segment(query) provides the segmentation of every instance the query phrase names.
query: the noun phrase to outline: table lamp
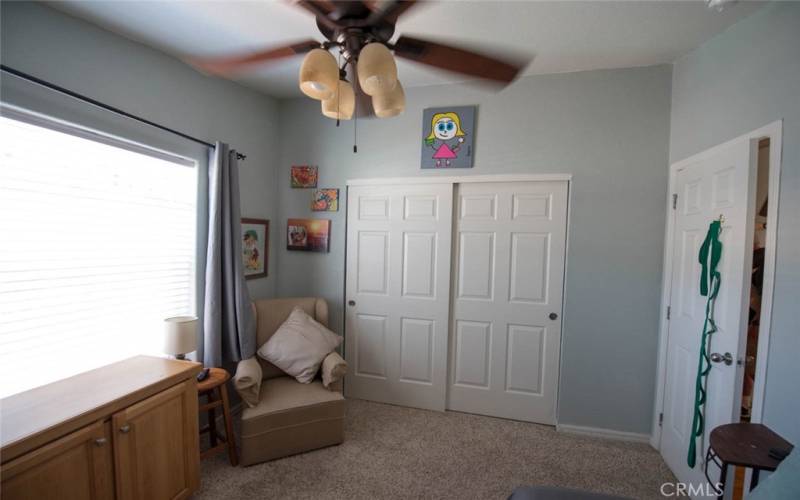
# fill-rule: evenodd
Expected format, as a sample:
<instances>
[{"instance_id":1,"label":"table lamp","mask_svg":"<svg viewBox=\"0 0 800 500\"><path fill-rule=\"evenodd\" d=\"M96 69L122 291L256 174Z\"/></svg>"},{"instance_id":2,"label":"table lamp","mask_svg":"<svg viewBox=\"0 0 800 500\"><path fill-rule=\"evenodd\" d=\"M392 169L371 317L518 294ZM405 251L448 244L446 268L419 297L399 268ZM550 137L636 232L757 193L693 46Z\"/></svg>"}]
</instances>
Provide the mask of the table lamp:
<instances>
[{"instance_id":1,"label":"table lamp","mask_svg":"<svg viewBox=\"0 0 800 500\"><path fill-rule=\"evenodd\" d=\"M186 359L185 354L195 351L197 348L197 318L188 316L180 316L165 319L164 328L164 337L163 352L181 360Z\"/></svg>"}]
</instances>

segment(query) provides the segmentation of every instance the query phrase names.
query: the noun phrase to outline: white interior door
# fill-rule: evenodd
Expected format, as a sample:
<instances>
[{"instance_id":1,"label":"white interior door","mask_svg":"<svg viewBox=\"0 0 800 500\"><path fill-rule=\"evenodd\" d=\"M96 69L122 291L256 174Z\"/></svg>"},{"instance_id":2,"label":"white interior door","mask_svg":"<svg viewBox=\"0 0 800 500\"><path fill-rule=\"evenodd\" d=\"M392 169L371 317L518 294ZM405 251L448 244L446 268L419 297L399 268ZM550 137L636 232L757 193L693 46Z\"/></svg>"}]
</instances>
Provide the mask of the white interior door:
<instances>
[{"instance_id":1,"label":"white interior door","mask_svg":"<svg viewBox=\"0 0 800 500\"><path fill-rule=\"evenodd\" d=\"M452 184L351 186L348 191L348 203L345 354L350 367L345 383L346 396L350 397L436 410L445 409L452 217Z\"/></svg>"},{"instance_id":2,"label":"white interior door","mask_svg":"<svg viewBox=\"0 0 800 500\"><path fill-rule=\"evenodd\" d=\"M676 173L674 193L678 196L674 206L671 289L667 348L666 381L660 449L665 460L680 481L694 485L703 485L707 482L703 474L704 460L710 431L717 426L739 420L742 367L737 362L744 347L748 308L753 239L755 158L749 139L743 138L717 147L681 162L682 166ZM725 217L720 237L723 247L718 269L721 274L721 288L717 298L715 315L718 331L712 335L709 353L729 354L733 363L714 362L707 381L707 401L705 405L705 433L698 441L696 466L692 469L688 467L687 461L694 407L695 387L706 300L700 293L701 267L697 256L711 222L721 216ZM709 469L716 474L718 469L712 465Z\"/></svg>"},{"instance_id":3,"label":"white interior door","mask_svg":"<svg viewBox=\"0 0 800 500\"><path fill-rule=\"evenodd\" d=\"M451 334L448 409L554 425L559 368L568 182L556 182L498 183L464 183L457 186L457 203L453 307Z\"/></svg>"}]
</instances>

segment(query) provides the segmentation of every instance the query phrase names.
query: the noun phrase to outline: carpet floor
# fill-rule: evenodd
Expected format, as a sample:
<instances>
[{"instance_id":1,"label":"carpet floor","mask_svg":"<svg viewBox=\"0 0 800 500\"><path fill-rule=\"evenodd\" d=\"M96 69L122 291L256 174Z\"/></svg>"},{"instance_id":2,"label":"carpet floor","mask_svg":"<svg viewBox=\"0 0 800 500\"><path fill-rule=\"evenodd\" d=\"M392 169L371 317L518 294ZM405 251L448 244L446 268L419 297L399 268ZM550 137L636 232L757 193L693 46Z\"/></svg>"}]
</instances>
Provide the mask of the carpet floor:
<instances>
[{"instance_id":1,"label":"carpet floor","mask_svg":"<svg viewBox=\"0 0 800 500\"><path fill-rule=\"evenodd\" d=\"M247 467L232 468L223 452L201 463L201 488L195 499L335 499L426 498L505 499L518 485L560 486L636 498L660 498L659 489L662 483L676 480L657 452L645 444L601 439L556 432L552 427L488 417L451 412L442 413L387 405L358 400L347 400L346 441L341 445Z\"/></svg>"}]
</instances>

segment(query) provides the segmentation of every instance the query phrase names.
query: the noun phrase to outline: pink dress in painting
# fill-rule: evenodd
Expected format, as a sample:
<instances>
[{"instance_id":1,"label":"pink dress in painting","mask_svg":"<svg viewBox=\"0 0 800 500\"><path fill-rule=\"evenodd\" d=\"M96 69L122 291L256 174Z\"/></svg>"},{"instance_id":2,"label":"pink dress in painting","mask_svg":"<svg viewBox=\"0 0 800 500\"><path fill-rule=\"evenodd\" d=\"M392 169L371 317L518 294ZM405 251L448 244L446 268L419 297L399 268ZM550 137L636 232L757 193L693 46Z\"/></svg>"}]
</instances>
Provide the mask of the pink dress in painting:
<instances>
[{"instance_id":1,"label":"pink dress in painting","mask_svg":"<svg viewBox=\"0 0 800 500\"><path fill-rule=\"evenodd\" d=\"M457 158L456 153L444 142L436 151L433 156L433 158L438 160L445 159L450 160L448 159L453 159Z\"/></svg>"}]
</instances>

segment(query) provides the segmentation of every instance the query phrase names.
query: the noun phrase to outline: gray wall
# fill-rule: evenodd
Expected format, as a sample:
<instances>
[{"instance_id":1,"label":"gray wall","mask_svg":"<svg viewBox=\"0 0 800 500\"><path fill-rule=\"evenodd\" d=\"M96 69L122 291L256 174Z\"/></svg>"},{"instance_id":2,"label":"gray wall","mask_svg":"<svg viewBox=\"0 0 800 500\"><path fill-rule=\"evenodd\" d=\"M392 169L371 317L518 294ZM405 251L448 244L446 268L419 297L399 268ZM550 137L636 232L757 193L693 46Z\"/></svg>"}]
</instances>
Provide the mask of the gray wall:
<instances>
[{"instance_id":1,"label":"gray wall","mask_svg":"<svg viewBox=\"0 0 800 500\"><path fill-rule=\"evenodd\" d=\"M242 216L275 219L276 184L274 180L278 146L278 103L273 99L234 83L201 75L172 57L42 5L5 1L0 4L2 11L0 54L3 64L31 74L172 128L209 141L220 140L247 154L247 161L241 164ZM270 260L270 277L248 281L254 298L273 296L275 286L275 260ZM273 236L271 254L275 255L276 243Z\"/></svg>"},{"instance_id":2,"label":"gray wall","mask_svg":"<svg viewBox=\"0 0 800 500\"><path fill-rule=\"evenodd\" d=\"M667 179L671 67L657 67L526 77L497 95L468 85L439 86L407 90L407 111L395 119L360 121L358 125L358 154L352 154L353 124L345 121L340 128L320 114L319 103L303 97L281 103L282 152L278 171L279 193L275 237L280 240L277 293L282 296L321 295L332 305L332 325L341 332L344 275L345 211L329 214L311 213L309 190L289 189L289 167L293 164L319 164L321 187L338 187L344 195L345 181L350 178L452 174L536 173L573 173L559 415L558 422L641 433L650 433L654 385ZM422 109L429 106L478 104L474 169L452 171L419 171ZM286 218L312 216L332 218L331 253L286 252L285 243Z\"/></svg>"},{"instance_id":3,"label":"gray wall","mask_svg":"<svg viewBox=\"0 0 800 500\"><path fill-rule=\"evenodd\" d=\"M777 259L764 421L796 445L800 442L800 362L800 255L800 146L800 7L800 2L778 2L767 6L719 35L675 63L673 76L670 162L676 161L779 119L783 119L783 156L778 228Z\"/></svg>"}]
</instances>

